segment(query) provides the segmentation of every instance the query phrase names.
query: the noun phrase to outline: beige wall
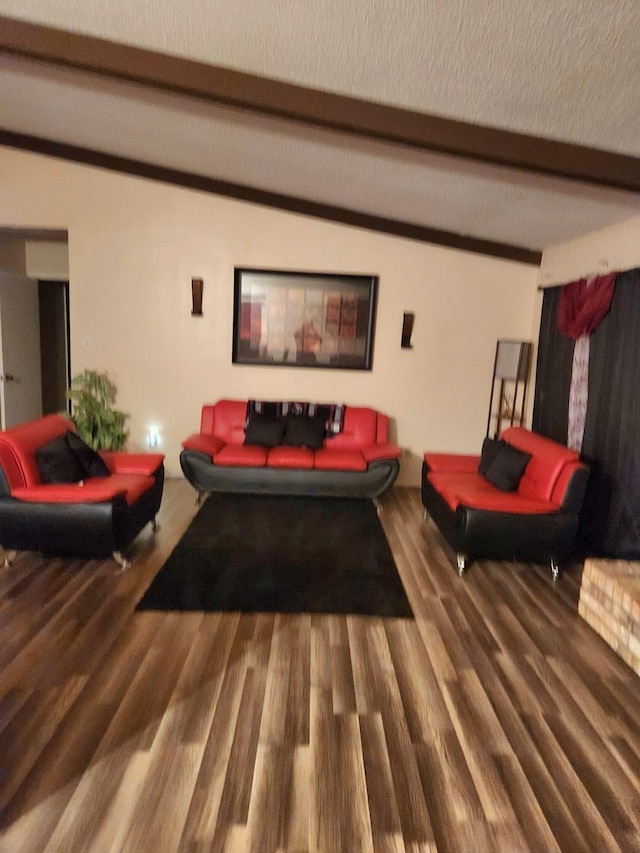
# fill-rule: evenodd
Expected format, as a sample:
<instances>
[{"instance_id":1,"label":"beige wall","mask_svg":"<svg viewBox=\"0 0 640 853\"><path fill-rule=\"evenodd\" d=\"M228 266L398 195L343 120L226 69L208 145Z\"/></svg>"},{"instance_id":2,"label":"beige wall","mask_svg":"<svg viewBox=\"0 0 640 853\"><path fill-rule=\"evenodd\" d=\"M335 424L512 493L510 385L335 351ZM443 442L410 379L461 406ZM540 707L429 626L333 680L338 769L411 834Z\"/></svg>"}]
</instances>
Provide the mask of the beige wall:
<instances>
[{"instance_id":1,"label":"beige wall","mask_svg":"<svg viewBox=\"0 0 640 853\"><path fill-rule=\"evenodd\" d=\"M485 432L495 343L499 337L530 339L538 270L532 267L395 238L10 150L0 148L0 226L68 228L72 372L86 367L107 370L118 386L118 406L129 413L130 447L144 449L149 427L158 426L169 474L180 474L178 459L181 440L198 429L201 403L222 397L303 398L370 405L393 417L393 433L404 451L400 482L417 485L424 448L478 452ZM234 266L375 274L380 277L373 371L363 372L239 366L231 363ZM203 318L191 317L190 278L204 278ZM400 349L403 311L416 313L412 350Z\"/></svg>"},{"instance_id":2,"label":"beige wall","mask_svg":"<svg viewBox=\"0 0 640 853\"><path fill-rule=\"evenodd\" d=\"M568 283L592 273L601 274L615 270L622 271L640 266L640 217L635 217L625 222L597 231L570 242L550 247L544 251L538 277L539 285L544 287ZM542 292L538 292L535 299L531 331L532 339L537 340L539 330L542 307ZM535 371L532 378L535 383Z\"/></svg>"},{"instance_id":3,"label":"beige wall","mask_svg":"<svg viewBox=\"0 0 640 853\"><path fill-rule=\"evenodd\" d=\"M570 242L550 247L544 251L539 274L539 282L541 286L567 283L592 273L602 274L608 271L618 270L622 271L640 266L640 215L617 225L606 228Z\"/></svg>"}]
</instances>

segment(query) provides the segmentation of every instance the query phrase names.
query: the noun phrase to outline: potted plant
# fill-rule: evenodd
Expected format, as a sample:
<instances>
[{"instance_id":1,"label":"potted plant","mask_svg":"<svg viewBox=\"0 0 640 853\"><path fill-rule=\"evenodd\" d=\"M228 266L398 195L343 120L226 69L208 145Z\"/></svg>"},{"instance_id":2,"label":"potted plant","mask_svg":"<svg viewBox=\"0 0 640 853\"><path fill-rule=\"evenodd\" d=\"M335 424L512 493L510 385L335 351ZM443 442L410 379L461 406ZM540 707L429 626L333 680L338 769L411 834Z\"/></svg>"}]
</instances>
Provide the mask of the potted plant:
<instances>
[{"instance_id":1,"label":"potted plant","mask_svg":"<svg viewBox=\"0 0 640 853\"><path fill-rule=\"evenodd\" d=\"M128 435L124 428L124 423L127 415L114 408L116 393L116 387L109 379L106 373L102 373L92 370L85 370L73 378L67 395L71 402L71 417L76 427L78 435L95 450L122 450L125 446Z\"/></svg>"}]
</instances>

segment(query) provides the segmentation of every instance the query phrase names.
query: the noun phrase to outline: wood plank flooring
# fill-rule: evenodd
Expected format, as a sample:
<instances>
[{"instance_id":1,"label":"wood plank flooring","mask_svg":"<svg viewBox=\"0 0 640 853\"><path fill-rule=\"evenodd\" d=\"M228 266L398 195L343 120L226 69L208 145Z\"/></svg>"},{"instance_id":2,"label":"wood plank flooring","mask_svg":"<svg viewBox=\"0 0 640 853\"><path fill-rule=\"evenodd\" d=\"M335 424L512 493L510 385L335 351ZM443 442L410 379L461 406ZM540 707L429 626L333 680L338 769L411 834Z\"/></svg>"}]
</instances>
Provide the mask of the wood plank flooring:
<instances>
[{"instance_id":1,"label":"wood plank flooring","mask_svg":"<svg viewBox=\"0 0 640 853\"><path fill-rule=\"evenodd\" d=\"M156 537L146 528L133 546L134 567L123 573L110 561L59 560L25 553L0 574L0 852L7 853L65 853L121 851L140 853L477 853L482 851L596 853L640 851L640 678L576 615L581 565L569 566L555 585L546 567L488 561L471 565L465 577L458 577L447 549L431 522L423 522L418 489L397 488L384 499L381 518L416 617L415 621L342 616L134 613L134 606L196 512L193 492L184 480L167 481Z\"/></svg>"}]
</instances>

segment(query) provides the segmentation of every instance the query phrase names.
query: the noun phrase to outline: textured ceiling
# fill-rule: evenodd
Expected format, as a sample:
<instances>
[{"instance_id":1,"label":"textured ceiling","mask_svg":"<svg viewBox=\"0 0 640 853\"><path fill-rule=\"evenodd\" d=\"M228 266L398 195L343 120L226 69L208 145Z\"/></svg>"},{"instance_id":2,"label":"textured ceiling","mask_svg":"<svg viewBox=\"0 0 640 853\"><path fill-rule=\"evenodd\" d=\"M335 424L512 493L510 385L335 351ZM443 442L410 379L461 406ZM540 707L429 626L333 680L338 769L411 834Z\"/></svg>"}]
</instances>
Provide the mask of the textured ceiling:
<instances>
[{"instance_id":1,"label":"textured ceiling","mask_svg":"<svg viewBox=\"0 0 640 853\"><path fill-rule=\"evenodd\" d=\"M82 0L0 0L0 14L388 105L640 157L640 2L636 0L569 0L538 3L522 0L305 0L248 0L196 2L113 0L108 4L88 4ZM218 106L129 84L6 56L0 58L0 128L377 216L534 249L562 242L640 213L640 195L393 145Z\"/></svg>"}]
</instances>

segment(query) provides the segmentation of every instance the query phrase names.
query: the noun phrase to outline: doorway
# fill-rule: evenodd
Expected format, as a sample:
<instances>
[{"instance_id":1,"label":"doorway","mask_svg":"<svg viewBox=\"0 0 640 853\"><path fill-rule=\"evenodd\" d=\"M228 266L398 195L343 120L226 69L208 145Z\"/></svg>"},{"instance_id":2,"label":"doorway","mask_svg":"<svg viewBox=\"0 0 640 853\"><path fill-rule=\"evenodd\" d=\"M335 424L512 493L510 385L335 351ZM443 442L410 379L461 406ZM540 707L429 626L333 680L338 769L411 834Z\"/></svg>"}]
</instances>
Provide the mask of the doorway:
<instances>
[{"instance_id":1,"label":"doorway","mask_svg":"<svg viewBox=\"0 0 640 853\"><path fill-rule=\"evenodd\" d=\"M38 285L40 351L42 400L42 414L69 412L70 402L67 396L67 391L70 384L69 317L69 281L45 281L39 280Z\"/></svg>"},{"instance_id":2,"label":"doorway","mask_svg":"<svg viewBox=\"0 0 640 853\"><path fill-rule=\"evenodd\" d=\"M68 300L69 284L65 281L36 281L0 272L0 426L5 429L48 414L70 411L67 392L70 382L69 324Z\"/></svg>"}]
</instances>

